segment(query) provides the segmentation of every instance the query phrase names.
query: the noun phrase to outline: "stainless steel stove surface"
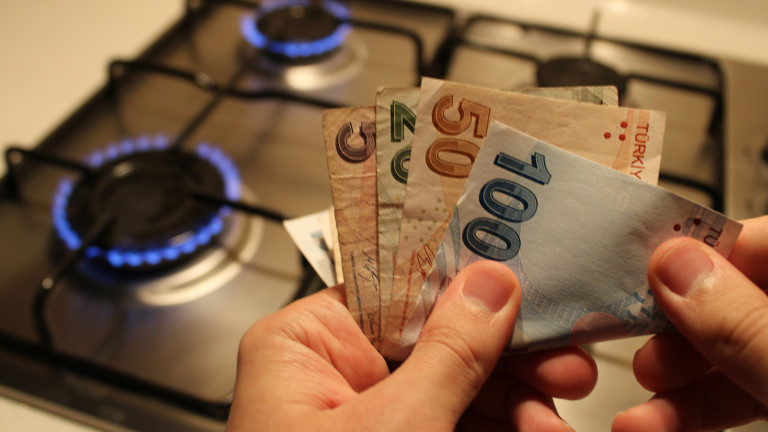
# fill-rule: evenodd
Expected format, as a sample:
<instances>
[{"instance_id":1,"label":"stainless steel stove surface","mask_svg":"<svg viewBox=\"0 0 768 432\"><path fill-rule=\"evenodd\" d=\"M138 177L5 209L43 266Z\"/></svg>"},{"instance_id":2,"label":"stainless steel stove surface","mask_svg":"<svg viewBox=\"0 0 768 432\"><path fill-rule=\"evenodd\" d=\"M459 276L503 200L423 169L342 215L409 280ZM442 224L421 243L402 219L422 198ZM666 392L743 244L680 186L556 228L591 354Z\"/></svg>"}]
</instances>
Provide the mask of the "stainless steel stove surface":
<instances>
[{"instance_id":1,"label":"stainless steel stove surface","mask_svg":"<svg viewBox=\"0 0 768 432\"><path fill-rule=\"evenodd\" d=\"M12 147L5 153L9 168L0 186L0 347L0 385L17 391L29 400L103 428L222 430L234 384L237 346L242 333L257 319L322 286L279 223L283 217L303 215L329 207L331 201L321 128L321 112L330 106L371 105L378 86L416 86L423 74L505 89L538 85L537 71L563 57L575 59L559 76L580 75L579 67L608 66L611 83L625 87L621 104L668 111L661 185L739 218L768 211L766 167L760 156L768 130L761 113L768 113L768 80L759 78L765 69L635 44L595 34L600 14L586 31L565 30L477 14L458 14L443 8L400 2L350 0L348 12L331 2L272 0L256 4L232 1L187 1L186 14L139 57L110 63L108 84L31 151ZM203 226L203 234L169 222L186 218L184 207L202 215L187 224ZM735 98L763 103L756 111L733 110ZM135 251L137 238L152 230L162 234ZM146 161L148 154L170 155L172 162ZM263 48L264 35L253 26L256 18L273 43ZM202 167L190 174L176 168L186 164ZM323 42L285 44L293 38ZM99 192L83 199L84 187ZM138 197L139 207L127 203L130 196ZM136 217L149 225L133 226ZM590 84L554 81L550 84Z\"/></svg>"}]
</instances>

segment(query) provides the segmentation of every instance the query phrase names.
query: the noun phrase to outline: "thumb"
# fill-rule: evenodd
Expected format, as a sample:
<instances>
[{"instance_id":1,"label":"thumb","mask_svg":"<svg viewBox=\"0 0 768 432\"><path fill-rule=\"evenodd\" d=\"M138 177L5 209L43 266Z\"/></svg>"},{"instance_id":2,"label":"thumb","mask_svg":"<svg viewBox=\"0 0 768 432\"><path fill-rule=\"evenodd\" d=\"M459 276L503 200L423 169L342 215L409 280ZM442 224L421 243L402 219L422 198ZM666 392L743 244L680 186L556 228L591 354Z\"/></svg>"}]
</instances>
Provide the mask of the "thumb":
<instances>
[{"instance_id":1,"label":"thumb","mask_svg":"<svg viewBox=\"0 0 768 432\"><path fill-rule=\"evenodd\" d=\"M421 400L408 403L417 403L429 410L436 420L455 423L476 395L492 371L512 333L520 304L520 288L516 277L511 270L496 262L485 261L472 264L463 270L444 292L430 315L410 356L391 378L399 385L412 390L408 394L415 395Z\"/></svg>"},{"instance_id":2,"label":"thumb","mask_svg":"<svg viewBox=\"0 0 768 432\"><path fill-rule=\"evenodd\" d=\"M689 238L677 238L664 243L654 252L649 264L649 280L652 290L669 319L697 350L738 385L768 407L768 297L754 284L723 257L705 244Z\"/></svg>"}]
</instances>

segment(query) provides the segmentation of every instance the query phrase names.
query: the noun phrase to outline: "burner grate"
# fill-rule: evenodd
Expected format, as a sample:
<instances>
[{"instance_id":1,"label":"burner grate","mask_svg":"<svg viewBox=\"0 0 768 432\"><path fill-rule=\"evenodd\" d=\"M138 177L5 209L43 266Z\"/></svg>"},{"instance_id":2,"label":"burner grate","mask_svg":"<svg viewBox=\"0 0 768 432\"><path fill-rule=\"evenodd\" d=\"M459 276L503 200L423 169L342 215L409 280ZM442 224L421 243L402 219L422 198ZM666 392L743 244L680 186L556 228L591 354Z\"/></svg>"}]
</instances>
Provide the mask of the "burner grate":
<instances>
[{"instance_id":1,"label":"burner grate","mask_svg":"<svg viewBox=\"0 0 768 432\"><path fill-rule=\"evenodd\" d=\"M262 3L256 12L244 15L241 21L241 28L244 38L255 48L264 48L271 53L295 59L319 56L332 51L342 45L351 30L351 26L347 21L351 16L349 9L336 1L326 0L319 5L312 4L309 0L274 0Z\"/></svg>"},{"instance_id":2,"label":"burner grate","mask_svg":"<svg viewBox=\"0 0 768 432\"><path fill-rule=\"evenodd\" d=\"M622 91L636 84L659 86L661 92L677 91L700 96L712 101L713 108L704 128L706 149L714 166L703 171L709 172L705 180L700 176L666 170L663 161L659 180L694 190L709 199L708 205L722 213L724 206L724 146L723 142L724 82L723 74L717 62L705 57L602 37L595 33L599 17L596 13L589 33L583 33L520 22L515 20L477 14L469 18L447 46L444 74L450 79L462 81L473 72L456 66L471 63L475 67L486 58L493 58L495 67L488 66L488 70L499 69L501 64L510 67L509 74L520 73L516 86L548 85L614 85ZM561 70L564 64L567 70L585 67L584 76L579 80ZM458 60L462 53L478 53L489 57L470 56ZM604 65L606 52L616 64ZM490 86L500 86L492 82L475 83ZM697 73L669 73L678 70ZM673 143L679 146L695 143ZM652 109L660 109L656 106L648 106Z\"/></svg>"},{"instance_id":3,"label":"burner grate","mask_svg":"<svg viewBox=\"0 0 768 432\"><path fill-rule=\"evenodd\" d=\"M240 196L240 182L237 169L232 162L221 150L206 143L198 145L195 152L196 158L176 152L167 152L168 140L161 136L152 138L144 137L110 145L106 149L94 151L87 159L95 173L85 177L75 184L67 178L60 182L52 205L53 222L59 236L70 250L78 249L82 243L82 236L103 213L115 214L108 240L106 234L101 236L100 245L91 246L86 251L87 258L104 258L113 268L128 267L140 269L153 269L160 264L167 265L193 253L209 243L222 231L229 208L225 206L217 211L204 203L196 202L191 188L196 184L205 184L207 188L221 189L228 200L237 200Z\"/></svg>"}]
</instances>

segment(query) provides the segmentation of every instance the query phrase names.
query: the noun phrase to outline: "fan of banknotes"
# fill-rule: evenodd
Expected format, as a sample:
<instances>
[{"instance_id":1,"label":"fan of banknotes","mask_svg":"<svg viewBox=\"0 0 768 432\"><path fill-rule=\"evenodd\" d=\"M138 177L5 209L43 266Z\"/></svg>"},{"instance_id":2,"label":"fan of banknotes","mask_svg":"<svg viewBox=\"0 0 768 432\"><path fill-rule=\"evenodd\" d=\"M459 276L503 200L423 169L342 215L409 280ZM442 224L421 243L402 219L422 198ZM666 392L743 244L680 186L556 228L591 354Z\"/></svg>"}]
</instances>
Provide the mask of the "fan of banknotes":
<instances>
[{"instance_id":1,"label":"fan of banknotes","mask_svg":"<svg viewBox=\"0 0 768 432\"><path fill-rule=\"evenodd\" d=\"M666 239L677 236L696 237L727 257L741 229L741 224L657 186L665 126L665 113L618 106L617 91L611 87L537 88L506 92L424 77L420 88L381 88L375 96L375 106L333 109L324 112L323 131L333 198L333 209L285 223L287 229L326 284L344 283L349 311L374 346L388 359L403 359L408 355L440 294L462 269L476 260L496 260L512 268L522 285L522 305L509 350L531 351L659 332L671 328L648 287L646 269L652 251Z\"/></svg>"}]
</instances>

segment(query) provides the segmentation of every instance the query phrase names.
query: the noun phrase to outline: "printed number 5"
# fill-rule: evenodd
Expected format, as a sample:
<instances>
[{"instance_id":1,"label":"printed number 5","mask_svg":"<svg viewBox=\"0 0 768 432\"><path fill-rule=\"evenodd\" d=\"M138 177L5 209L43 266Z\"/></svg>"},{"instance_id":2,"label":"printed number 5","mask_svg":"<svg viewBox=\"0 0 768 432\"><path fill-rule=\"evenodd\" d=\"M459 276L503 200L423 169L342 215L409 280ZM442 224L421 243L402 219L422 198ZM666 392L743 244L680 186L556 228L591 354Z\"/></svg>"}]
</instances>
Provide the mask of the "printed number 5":
<instances>
[{"instance_id":1,"label":"printed number 5","mask_svg":"<svg viewBox=\"0 0 768 432\"><path fill-rule=\"evenodd\" d=\"M340 157L348 162L355 163L362 162L368 159L375 150L375 123L369 123L363 122L360 126L360 134L363 141L363 145L358 147L352 147L349 142L354 132L352 123L348 123L341 128L337 134L336 139L336 150Z\"/></svg>"}]
</instances>

